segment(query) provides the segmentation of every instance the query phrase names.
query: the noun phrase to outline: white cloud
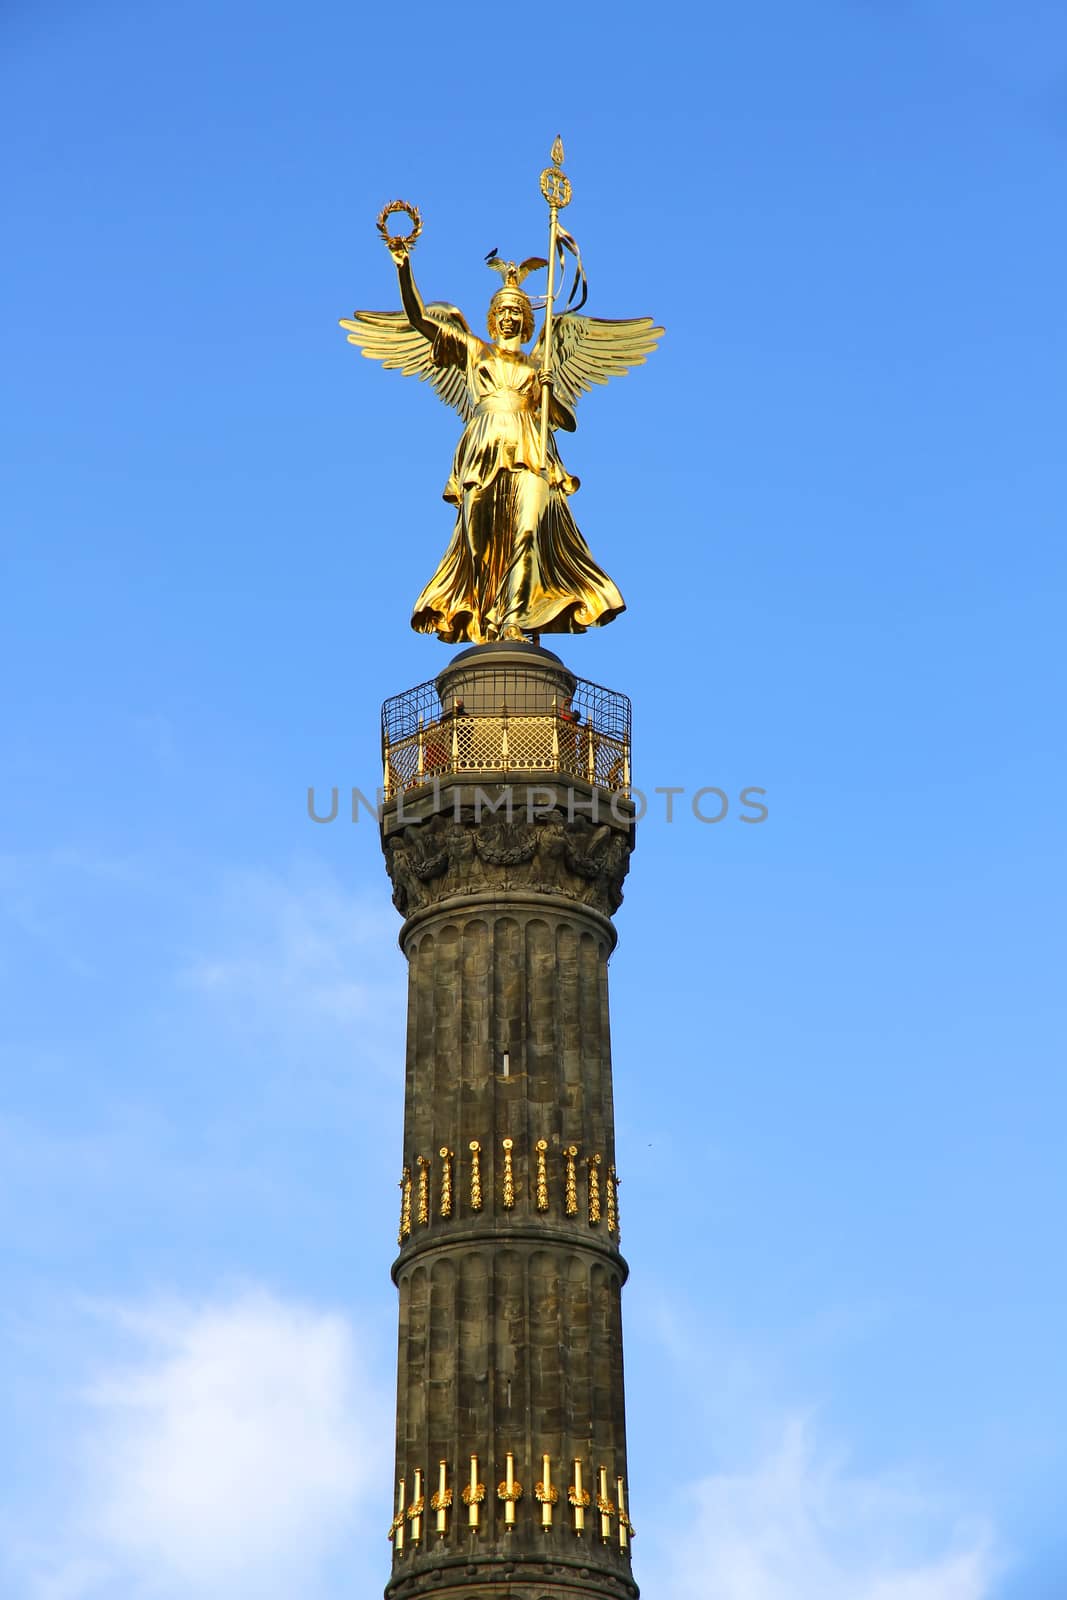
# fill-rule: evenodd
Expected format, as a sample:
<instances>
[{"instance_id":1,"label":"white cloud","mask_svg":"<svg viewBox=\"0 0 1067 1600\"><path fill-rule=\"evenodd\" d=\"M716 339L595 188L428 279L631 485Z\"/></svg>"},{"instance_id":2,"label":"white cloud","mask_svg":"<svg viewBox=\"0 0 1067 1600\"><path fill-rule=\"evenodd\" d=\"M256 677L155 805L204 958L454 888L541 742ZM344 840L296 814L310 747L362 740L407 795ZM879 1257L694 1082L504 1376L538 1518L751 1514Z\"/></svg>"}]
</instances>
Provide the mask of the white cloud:
<instances>
[{"instance_id":1,"label":"white cloud","mask_svg":"<svg viewBox=\"0 0 1067 1600\"><path fill-rule=\"evenodd\" d=\"M107 1582L110 1572L108 1564L97 1559L76 1557L68 1561L60 1560L60 1565L53 1570L38 1573L33 1585L33 1600L81 1600L93 1593L98 1593L100 1584Z\"/></svg>"},{"instance_id":2,"label":"white cloud","mask_svg":"<svg viewBox=\"0 0 1067 1600\"><path fill-rule=\"evenodd\" d=\"M361 1505L380 1509L380 1487L391 1479L391 1399L363 1368L352 1329L340 1315L288 1303L263 1292L246 1292L224 1303L200 1306L177 1305L121 1315L121 1329L137 1345L134 1356L96 1379L87 1394L92 1419L86 1443L87 1487L66 1538L58 1538L64 1553L47 1575L39 1572L34 1594L41 1600L78 1600L122 1594L172 1600L216 1600L219 1595L277 1600L315 1593L325 1565L361 1521Z\"/></svg>"},{"instance_id":3,"label":"white cloud","mask_svg":"<svg viewBox=\"0 0 1067 1600\"><path fill-rule=\"evenodd\" d=\"M76 848L55 848L47 851L0 854L0 973L26 959L26 952L43 949L50 958L79 977L91 977L97 974L94 946L82 936L77 904L85 894L102 885L112 897L121 888L137 887L142 881L141 867L133 857L112 857Z\"/></svg>"},{"instance_id":4,"label":"white cloud","mask_svg":"<svg viewBox=\"0 0 1067 1600\"><path fill-rule=\"evenodd\" d=\"M989 1600L996 1570L991 1533L985 1526L953 1526L945 1507L899 1477L866 1477L850 1474L842 1460L818 1445L812 1419L797 1415L786 1420L776 1447L750 1469L709 1476L688 1488L685 1507L672 1512L672 1531L649 1529L654 1545L666 1551L654 1580L646 1570L641 1575L644 1587L654 1586L667 1600L690 1600L697 1594L720 1600Z\"/></svg>"},{"instance_id":5,"label":"white cloud","mask_svg":"<svg viewBox=\"0 0 1067 1600\"><path fill-rule=\"evenodd\" d=\"M344 892L327 872L308 867L294 869L286 878L263 872L232 874L227 880L220 904L215 948L188 961L182 974L184 983L222 1002L235 1027L272 1029L285 1022L352 1031L366 1044L366 1032L381 1023L390 1036L403 1025L405 964L396 942L400 924L384 891L368 899Z\"/></svg>"}]
</instances>

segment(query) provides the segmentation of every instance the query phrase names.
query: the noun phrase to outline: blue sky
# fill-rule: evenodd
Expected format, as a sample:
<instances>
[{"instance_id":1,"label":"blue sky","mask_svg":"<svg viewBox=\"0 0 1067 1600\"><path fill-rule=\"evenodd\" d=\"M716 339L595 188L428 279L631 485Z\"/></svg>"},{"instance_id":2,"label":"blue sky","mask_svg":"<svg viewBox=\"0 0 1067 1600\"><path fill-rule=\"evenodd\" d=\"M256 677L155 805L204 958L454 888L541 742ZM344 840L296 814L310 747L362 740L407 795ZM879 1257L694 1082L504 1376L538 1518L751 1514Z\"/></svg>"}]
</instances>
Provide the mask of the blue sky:
<instances>
[{"instance_id":1,"label":"blue sky","mask_svg":"<svg viewBox=\"0 0 1067 1600\"><path fill-rule=\"evenodd\" d=\"M448 650L408 631L407 614L450 532L441 490L456 432L430 392L359 359L335 324L356 306L392 307L396 288L373 218L397 194L422 206L419 282L478 321L493 286L481 258L544 248L537 175L561 130L595 315L653 314L669 332L646 368L584 399L564 460L583 480L575 517L630 606L611 628L564 644L574 670L633 695L636 779L650 794L612 963L633 1505L638 1581L673 1600L1046 1600L1067 1590L1063 1249L1063 689L1067 18L1041 0L820 0L747 6L363 11L334 4L9 4L0 23L4 145L4 828L0 840L3 1310L0 1314L0 1575L14 1600L321 1600L386 1578L395 1297L389 1278L400 1144L403 963L373 827L308 822L306 788L375 784L379 701L440 669ZM766 788L767 823L664 821L664 785Z\"/></svg>"}]
</instances>

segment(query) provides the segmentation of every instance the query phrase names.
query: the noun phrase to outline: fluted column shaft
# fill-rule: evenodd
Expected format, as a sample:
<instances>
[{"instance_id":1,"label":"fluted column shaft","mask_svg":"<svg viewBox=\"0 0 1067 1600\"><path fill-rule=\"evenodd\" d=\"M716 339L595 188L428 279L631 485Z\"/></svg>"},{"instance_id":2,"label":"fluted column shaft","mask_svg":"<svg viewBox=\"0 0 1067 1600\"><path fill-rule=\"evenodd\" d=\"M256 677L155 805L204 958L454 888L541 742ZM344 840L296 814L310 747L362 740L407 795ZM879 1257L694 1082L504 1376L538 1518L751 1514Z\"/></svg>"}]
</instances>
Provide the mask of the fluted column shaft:
<instances>
[{"instance_id":1,"label":"fluted column shaft","mask_svg":"<svg viewBox=\"0 0 1067 1600\"><path fill-rule=\"evenodd\" d=\"M403 1499L395 1526L390 1600L429 1588L449 1600L476 1593L489 1600L576 1600L577 1594L634 1597L628 1516L620 1515L618 1485L628 1492L620 1296L628 1270L620 1251L606 963L616 940L609 913L617 906L634 833L631 810L600 820L558 808L512 821L478 814L472 793L456 784L384 819L383 842L398 904L406 919L400 938L410 969L399 1254L392 1270L400 1295L396 1475ZM464 1500L474 1456L476 1460L474 1510ZM448 1504L430 1505L443 1476Z\"/></svg>"}]
</instances>

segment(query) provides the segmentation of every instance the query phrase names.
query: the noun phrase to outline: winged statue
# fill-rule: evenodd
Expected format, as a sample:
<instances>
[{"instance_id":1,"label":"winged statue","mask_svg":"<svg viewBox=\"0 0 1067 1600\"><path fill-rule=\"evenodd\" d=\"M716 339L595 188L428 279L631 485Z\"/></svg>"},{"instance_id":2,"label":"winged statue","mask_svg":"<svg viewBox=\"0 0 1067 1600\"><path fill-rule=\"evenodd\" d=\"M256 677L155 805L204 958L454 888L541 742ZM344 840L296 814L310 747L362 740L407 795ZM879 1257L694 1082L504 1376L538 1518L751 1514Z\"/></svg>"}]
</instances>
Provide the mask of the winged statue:
<instances>
[{"instance_id":1,"label":"winged statue","mask_svg":"<svg viewBox=\"0 0 1067 1600\"><path fill-rule=\"evenodd\" d=\"M425 303L415 283L409 254L415 235L391 236L379 222L397 270L402 311L358 311L340 324L365 357L429 383L441 399L458 413L464 425L442 497L456 508L455 528L441 563L415 603L411 626L448 642L519 639L544 632L577 633L608 623L626 607L618 588L596 562L574 520L569 503L580 482L563 467L555 430L575 431L575 405L582 394L644 362L663 332L647 317L612 322L567 311L552 318L550 309L537 342L526 352L534 330L534 305L522 285L529 273L548 264L536 256L517 264L492 255L489 264L504 280L489 303L486 340L473 332L458 307L442 302Z\"/></svg>"}]
</instances>

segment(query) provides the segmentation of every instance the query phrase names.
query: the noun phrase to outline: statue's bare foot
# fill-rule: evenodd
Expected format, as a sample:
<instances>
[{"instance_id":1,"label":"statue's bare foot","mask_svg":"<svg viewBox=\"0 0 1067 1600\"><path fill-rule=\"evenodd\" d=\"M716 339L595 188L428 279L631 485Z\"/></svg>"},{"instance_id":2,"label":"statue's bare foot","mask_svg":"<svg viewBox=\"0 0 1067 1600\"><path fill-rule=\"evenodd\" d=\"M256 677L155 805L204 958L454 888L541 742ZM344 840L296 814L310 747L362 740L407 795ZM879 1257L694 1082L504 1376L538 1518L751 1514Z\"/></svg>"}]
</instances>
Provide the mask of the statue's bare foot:
<instances>
[{"instance_id":1,"label":"statue's bare foot","mask_svg":"<svg viewBox=\"0 0 1067 1600\"><path fill-rule=\"evenodd\" d=\"M509 625L502 631L501 638L504 640L512 640L525 642L525 635L522 629L516 625Z\"/></svg>"}]
</instances>

